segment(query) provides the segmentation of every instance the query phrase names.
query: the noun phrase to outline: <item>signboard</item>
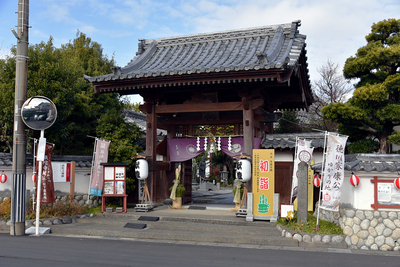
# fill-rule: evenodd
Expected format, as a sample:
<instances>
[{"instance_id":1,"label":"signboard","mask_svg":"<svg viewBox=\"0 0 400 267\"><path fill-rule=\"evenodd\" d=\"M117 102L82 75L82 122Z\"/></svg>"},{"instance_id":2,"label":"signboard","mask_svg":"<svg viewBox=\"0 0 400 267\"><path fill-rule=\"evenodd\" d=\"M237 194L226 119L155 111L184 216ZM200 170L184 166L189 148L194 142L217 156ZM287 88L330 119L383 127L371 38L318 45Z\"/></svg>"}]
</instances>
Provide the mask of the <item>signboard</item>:
<instances>
[{"instance_id":1,"label":"signboard","mask_svg":"<svg viewBox=\"0 0 400 267\"><path fill-rule=\"evenodd\" d=\"M391 202L392 186L392 184L388 183L379 183L378 186L378 202Z\"/></svg>"},{"instance_id":2,"label":"signboard","mask_svg":"<svg viewBox=\"0 0 400 267\"><path fill-rule=\"evenodd\" d=\"M289 218L293 219L294 217L294 205L281 205L281 213L280 217L283 218L291 217Z\"/></svg>"},{"instance_id":3,"label":"signboard","mask_svg":"<svg viewBox=\"0 0 400 267\"><path fill-rule=\"evenodd\" d=\"M393 183L378 183L378 203L384 204L387 205L396 205L400 204L400 190L398 190L394 187Z\"/></svg>"},{"instance_id":4,"label":"signboard","mask_svg":"<svg viewBox=\"0 0 400 267\"><path fill-rule=\"evenodd\" d=\"M275 177L274 154L275 154L273 149L253 149L253 173L252 177L253 203L253 216L273 216L273 196L275 189L274 179Z\"/></svg>"},{"instance_id":5,"label":"signboard","mask_svg":"<svg viewBox=\"0 0 400 267\"><path fill-rule=\"evenodd\" d=\"M59 182L63 182L63 183L67 182L71 182L71 163L69 162L52 162L53 176L53 181L54 183Z\"/></svg>"},{"instance_id":6,"label":"signboard","mask_svg":"<svg viewBox=\"0 0 400 267\"><path fill-rule=\"evenodd\" d=\"M118 165L120 166L113 165L113 163L103 163L104 169L104 195L113 195L117 196L120 195L125 196L126 194L126 166L129 164Z\"/></svg>"}]
</instances>

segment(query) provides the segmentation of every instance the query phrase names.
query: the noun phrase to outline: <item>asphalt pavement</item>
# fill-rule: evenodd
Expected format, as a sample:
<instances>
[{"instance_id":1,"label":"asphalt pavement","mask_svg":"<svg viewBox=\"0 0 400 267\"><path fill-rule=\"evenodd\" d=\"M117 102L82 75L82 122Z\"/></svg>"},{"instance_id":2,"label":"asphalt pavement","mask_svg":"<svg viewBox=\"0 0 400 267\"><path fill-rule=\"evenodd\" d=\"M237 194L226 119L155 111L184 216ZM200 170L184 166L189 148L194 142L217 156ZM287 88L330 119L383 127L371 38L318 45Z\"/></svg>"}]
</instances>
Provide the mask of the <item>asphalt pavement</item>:
<instances>
[{"instance_id":1,"label":"asphalt pavement","mask_svg":"<svg viewBox=\"0 0 400 267\"><path fill-rule=\"evenodd\" d=\"M299 242L293 239L282 237L280 232L276 228L274 224L268 221L259 221L247 222L245 218L235 216L235 212L231 211L235 206L231 189L221 190L194 190L192 195L193 203L187 204L180 209L174 209L165 205L158 205L152 211L144 212L137 212L132 208L128 208L127 213L100 213L93 217L77 219L75 223L50 226L51 230L50 235L57 236L87 238L105 238L119 240L129 240L151 242L215 246L266 249L348 253L375 255L400 256L399 251L388 251L354 250L348 249L346 243L334 244Z\"/></svg>"}]
</instances>

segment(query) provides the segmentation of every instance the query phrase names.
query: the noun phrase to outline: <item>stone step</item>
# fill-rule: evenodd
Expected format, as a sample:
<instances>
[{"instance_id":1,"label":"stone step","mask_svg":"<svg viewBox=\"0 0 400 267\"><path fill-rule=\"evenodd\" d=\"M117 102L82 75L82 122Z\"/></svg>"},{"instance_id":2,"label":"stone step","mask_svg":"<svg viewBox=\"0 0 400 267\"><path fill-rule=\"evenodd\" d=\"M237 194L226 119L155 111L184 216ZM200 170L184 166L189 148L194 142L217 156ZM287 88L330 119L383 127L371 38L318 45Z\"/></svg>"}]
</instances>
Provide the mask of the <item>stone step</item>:
<instances>
[{"instance_id":1,"label":"stone step","mask_svg":"<svg viewBox=\"0 0 400 267\"><path fill-rule=\"evenodd\" d=\"M210 232L231 234L244 233L255 236L259 235L266 236L281 236L280 232L276 229L274 225L268 222L263 222L265 227L256 226L252 226L250 221L245 225L221 224L214 224L207 221L202 222L198 222L174 220L164 220L164 219L157 221L143 221L131 218L121 218L99 217L94 219L92 218L78 219L78 223L85 223L92 224L90 223L109 225L114 225L118 227L123 227L127 223L142 224L146 224L148 229L180 230L185 231Z\"/></svg>"},{"instance_id":2,"label":"stone step","mask_svg":"<svg viewBox=\"0 0 400 267\"><path fill-rule=\"evenodd\" d=\"M78 224L60 225L55 225L51 227L51 232L54 234L67 235L79 235L98 236L120 238L129 238L142 239L159 240L180 241L203 242L217 243L236 244L262 245L271 246L298 246L298 241L280 236L256 235L249 235L244 232L233 234L228 233L207 231L208 232L179 229L159 229L150 227L143 229L126 228L121 225L86 223L76 223Z\"/></svg>"},{"instance_id":3,"label":"stone step","mask_svg":"<svg viewBox=\"0 0 400 267\"><path fill-rule=\"evenodd\" d=\"M210 216L204 217L199 217L187 215L187 216L162 216L153 215L150 213L100 213L96 215L96 219L99 218L116 218L114 219L125 218L131 220L137 220L141 217L158 217L160 221L171 221L192 222L227 225L251 226L256 227L264 227L269 226L274 227L274 223L267 221L256 221L248 222L242 217L240 218L235 216L234 213L231 213L231 217L227 218L227 217L218 218Z\"/></svg>"}]
</instances>

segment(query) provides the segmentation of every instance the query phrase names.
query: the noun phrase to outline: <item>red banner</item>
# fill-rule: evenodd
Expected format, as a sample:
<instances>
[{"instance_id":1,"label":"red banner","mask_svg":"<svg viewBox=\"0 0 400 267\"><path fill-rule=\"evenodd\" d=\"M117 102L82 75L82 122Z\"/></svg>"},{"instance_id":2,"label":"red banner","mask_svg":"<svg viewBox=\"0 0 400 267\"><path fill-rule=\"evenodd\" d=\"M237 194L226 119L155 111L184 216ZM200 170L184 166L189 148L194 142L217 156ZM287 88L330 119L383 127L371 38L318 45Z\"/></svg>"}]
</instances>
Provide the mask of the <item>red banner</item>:
<instances>
[{"instance_id":1,"label":"red banner","mask_svg":"<svg viewBox=\"0 0 400 267\"><path fill-rule=\"evenodd\" d=\"M53 180L52 168L51 161L51 153L54 147L54 146L50 144L46 144L45 155L45 156L42 167L41 188L41 194L40 199L41 203L49 204L50 203L55 203L55 196ZM38 170L39 166L39 162L36 162L36 172L39 176L39 172ZM36 181L35 185L37 189L38 188L37 181Z\"/></svg>"},{"instance_id":2,"label":"red banner","mask_svg":"<svg viewBox=\"0 0 400 267\"><path fill-rule=\"evenodd\" d=\"M100 165L100 163L106 163L108 160L108 150L110 143L110 141L101 140L97 140L95 155L94 165L93 168L92 179L90 187L90 194L93 195L101 196L103 187L103 166Z\"/></svg>"}]
</instances>

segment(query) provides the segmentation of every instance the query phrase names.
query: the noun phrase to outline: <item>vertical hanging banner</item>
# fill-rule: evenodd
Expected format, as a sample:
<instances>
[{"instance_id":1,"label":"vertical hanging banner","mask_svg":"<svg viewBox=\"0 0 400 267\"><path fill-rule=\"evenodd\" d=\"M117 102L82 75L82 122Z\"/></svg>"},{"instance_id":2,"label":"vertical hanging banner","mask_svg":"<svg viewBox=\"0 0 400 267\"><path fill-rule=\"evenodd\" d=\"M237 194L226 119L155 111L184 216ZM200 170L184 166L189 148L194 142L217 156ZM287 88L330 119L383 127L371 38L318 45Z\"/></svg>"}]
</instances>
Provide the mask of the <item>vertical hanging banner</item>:
<instances>
[{"instance_id":1,"label":"vertical hanging banner","mask_svg":"<svg viewBox=\"0 0 400 267\"><path fill-rule=\"evenodd\" d=\"M43 164L42 170L41 185L41 191L40 198L41 203L45 203L49 204L51 203L55 203L55 196L53 178L52 170L51 157L52 149L53 151L54 146L50 144L46 144L45 149ZM38 168L39 164L37 162L36 167L36 173L39 173ZM35 185L37 189L37 180Z\"/></svg>"},{"instance_id":2,"label":"vertical hanging banner","mask_svg":"<svg viewBox=\"0 0 400 267\"><path fill-rule=\"evenodd\" d=\"M297 140L296 151L296 157L294 161L294 166L293 170L292 183L291 198L290 203L292 204L297 197L298 191L298 178L297 174L298 168L298 164L303 161L309 165L312 159L313 151L314 147L311 147L311 141L303 140L304 139L299 139Z\"/></svg>"},{"instance_id":3,"label":"vertical hanging banner","mask_svg":"<svg viewBox=\"0 0 400 267\"><path fill-rule=\"evenodd\" d=\"M90 194L98 196L101 196L103 187L103 166L100 165L100 163L107 163L108 159L108 150L110 142L111 141L107 141L98 139L97 141L96 148L95 157L92 176L92 181L90 187Z\"/></svg>"},{"instance_id":4,"label":"vertical hanging banner","mask_svg":"<svg viewBox=\"0 0 400 267\"><path fill-rule=\"evenodd\" d=\"M253 149L253 173L252 177L253 199L253 216L273 216L273 195L275 190L274 179L275 178L274 163L275 162L274 157L275 154L273 149Z\"/></svg>"},{"instance_id":5,"label":"vertical hanging banner","mask_svg":"<svg viewBox=\"0 0 400 267\"><path fill-rule=\"evenodd\" d=\"M339 205L341 193L341 188L343 184L344 168L344 155L346 142L348 137L335 135L328 133L327 140L326 154L326 158L323 175L323 180L322 203L321 208L326 210L339 211Z\"/></svg>"}]
</instances>

